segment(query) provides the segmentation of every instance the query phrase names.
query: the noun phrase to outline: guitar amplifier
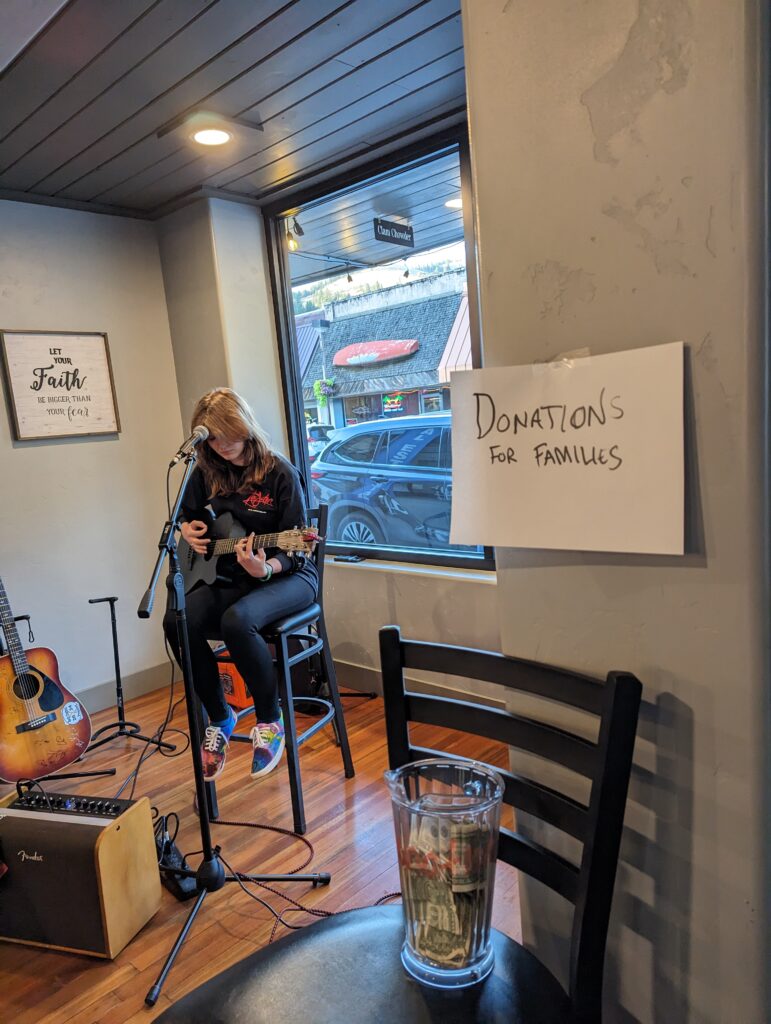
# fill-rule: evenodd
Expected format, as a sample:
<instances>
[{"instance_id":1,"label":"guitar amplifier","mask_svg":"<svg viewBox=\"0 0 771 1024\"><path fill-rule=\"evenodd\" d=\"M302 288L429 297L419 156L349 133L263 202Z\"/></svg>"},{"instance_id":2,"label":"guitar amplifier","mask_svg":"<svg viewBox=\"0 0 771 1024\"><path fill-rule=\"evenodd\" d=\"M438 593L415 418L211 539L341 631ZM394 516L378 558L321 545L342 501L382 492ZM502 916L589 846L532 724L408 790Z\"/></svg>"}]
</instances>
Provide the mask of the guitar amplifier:
<instances>
[{"instance_id":1,"label":"guitar amplifier","mask_svg":"<svg viewBox=\"0 0 771 1024\"><path fill-rule=\"evenodd\" d=\"M113 959L160 907L161 887L149 802L146 797L136 801L26 792L22 797L8 796L0 805L0 939Z\"/></svg>"}]
</instances>

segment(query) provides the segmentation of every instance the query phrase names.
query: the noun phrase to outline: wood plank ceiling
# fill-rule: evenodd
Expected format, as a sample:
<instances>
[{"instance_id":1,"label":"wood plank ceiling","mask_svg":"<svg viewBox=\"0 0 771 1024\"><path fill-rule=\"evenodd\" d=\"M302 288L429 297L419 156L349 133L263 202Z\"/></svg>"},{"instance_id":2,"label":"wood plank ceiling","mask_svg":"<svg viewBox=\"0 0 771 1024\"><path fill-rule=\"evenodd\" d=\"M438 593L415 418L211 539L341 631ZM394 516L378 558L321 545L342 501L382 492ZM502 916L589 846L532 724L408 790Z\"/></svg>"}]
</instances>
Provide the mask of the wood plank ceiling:
<instances>
[{"instance_id":1,"label":"wood plank ceiling","mask_svg":"<svg viewBox=\"0 0 771 1024\"><path fill-rule=\"evenodd\" d=\"M290 194L296 185L325 178L465 118L465 87L459 0L92 0L70 0L0 75L0 198L46 202L155 219L196 196L215 195L262 203ZM186 118L201 110L232 120L233 140L223 147L205 148L190 141ZM459 186L435 169L437 190L432 201L428 178L416 177L427 215Z\"/></svg>"},{"instance_id":2,"label":"wood plank ceiling","mask_svg":"<svg viewBox=\"0 0 771 1024\"><path fill-rule=\"evenodd\" d=\"M446 200L459 198L461 189L459 155L454 149L435 158L418 160L393 174L387 174L368 182L353 192L312 203L296 211L296 217L287 217L286 227L295 234L294 227L298 224L303 234L297 238L300 248L288 256L292 283L298 285L364 266L377 266L441 247L464 239L462 210L445 207ZM374 239L373 221L375 217L412 226L415 244L413 249Z\"/></svg>"}]
</instances>

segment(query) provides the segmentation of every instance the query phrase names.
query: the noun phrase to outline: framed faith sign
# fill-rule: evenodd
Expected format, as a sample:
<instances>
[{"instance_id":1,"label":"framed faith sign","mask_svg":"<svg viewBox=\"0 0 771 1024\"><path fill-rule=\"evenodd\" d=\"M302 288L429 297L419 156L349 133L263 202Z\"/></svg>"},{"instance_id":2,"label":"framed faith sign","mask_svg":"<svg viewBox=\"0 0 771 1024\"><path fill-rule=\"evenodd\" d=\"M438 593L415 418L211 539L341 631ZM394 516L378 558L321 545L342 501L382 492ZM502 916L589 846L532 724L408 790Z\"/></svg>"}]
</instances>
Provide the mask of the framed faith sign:
<instances>
[{"instance_id":1,"label":"framed faith sign","mask_svg":"<svg viewBox=\"0 0 771 1024\"><path fill-rule=\"evenodd\" d=\"M0 331L0 344L15 438L21 441L120 433L120 426L107 335L102 333Z\"/></svg>"}]
</instances>

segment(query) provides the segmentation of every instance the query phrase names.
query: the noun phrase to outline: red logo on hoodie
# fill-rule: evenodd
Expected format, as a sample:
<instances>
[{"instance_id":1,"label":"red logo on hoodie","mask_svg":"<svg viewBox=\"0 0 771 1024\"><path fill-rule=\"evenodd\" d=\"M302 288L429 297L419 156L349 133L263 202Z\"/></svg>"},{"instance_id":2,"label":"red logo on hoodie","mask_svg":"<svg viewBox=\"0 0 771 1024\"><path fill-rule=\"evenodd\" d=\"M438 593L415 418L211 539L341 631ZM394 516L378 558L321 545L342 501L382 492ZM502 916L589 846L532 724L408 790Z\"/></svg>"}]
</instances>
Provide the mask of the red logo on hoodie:
<instances>
[{"instance_id":1,"label":"red logo on hoodie","mask_svg":"<svg viewBox=\"0 0 771 1024\"><path fill-rule=\"evenodd\" d=\"M252 511L256 511L262 508L267 508L272 509L274 506L273 500L270 494L263 493L262 491L254 491L249 496L244 499L244 505Z\"/></svg>"}]
</instances>

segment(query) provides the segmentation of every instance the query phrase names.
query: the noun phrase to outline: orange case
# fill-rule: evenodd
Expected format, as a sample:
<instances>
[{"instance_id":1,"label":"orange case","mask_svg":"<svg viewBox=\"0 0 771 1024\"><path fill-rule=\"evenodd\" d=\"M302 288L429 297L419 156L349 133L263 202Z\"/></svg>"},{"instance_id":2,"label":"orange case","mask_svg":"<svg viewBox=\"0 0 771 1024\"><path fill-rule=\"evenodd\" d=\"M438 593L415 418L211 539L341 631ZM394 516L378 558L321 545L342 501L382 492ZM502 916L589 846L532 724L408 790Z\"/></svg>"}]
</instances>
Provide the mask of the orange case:
<instances>
[{"instance_id":1,"label":"orange case","mask_svg":"<svg viewBox=\"0 0 771 1024\"><path fill-rule=\"evenodd\" d=\"M219 665L220 682L222 683L226 702L232 707L239 711L252 706L252 699L243 679L232 660L226 647L222 646L216 649L214 653Z\"/></svg>"}]
</instances>

